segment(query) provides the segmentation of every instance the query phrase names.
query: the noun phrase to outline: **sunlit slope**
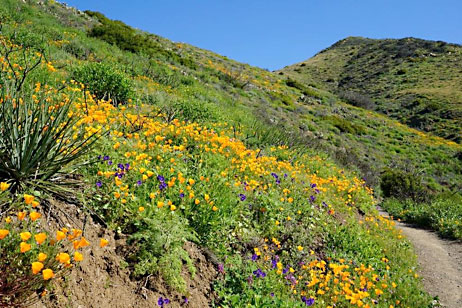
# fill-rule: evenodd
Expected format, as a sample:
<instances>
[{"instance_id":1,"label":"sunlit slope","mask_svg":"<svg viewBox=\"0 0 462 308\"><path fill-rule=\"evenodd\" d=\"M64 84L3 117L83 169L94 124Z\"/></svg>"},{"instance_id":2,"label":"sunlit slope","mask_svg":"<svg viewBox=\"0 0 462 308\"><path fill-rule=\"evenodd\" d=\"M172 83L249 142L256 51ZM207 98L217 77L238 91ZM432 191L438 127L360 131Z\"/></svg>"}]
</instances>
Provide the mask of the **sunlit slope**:
<instances>
[{"instance_id":1,"label":"sunlit slope","mask_svg":"<svg viewBox=\"0 0 462 308\"><path fill-rule=\"evenodd\" d=\"M312 84L331 91L343 97L355 105L378 111L420 130L458 142L462 141L460 122L462 114L462 46L438 41L429 41L413 38L376 40L358 37L349 37L334 44L306 61L284 68L281 72L303 83Z\"/></svg>"},{"instance_id":2,"label":"sunlit slope","mask_svg":"<svg viewBox=\"0 0 462 308\"><path fill-rule=\"evenodd\" d=\"M112 21L97 13L86 14L58 4L23 6L22 15L6 17L13 23L17 23L15 30L4 27L4 32L17 32L16 41L29 44L46 45L50 58L67 78L73 78L73 72L77 66L95 62L103 62L123 72L133 80L136 90L133 99L158 106L170 116L182 116L194 120L227 121L238 130L245 129L246 144L271 143L297 145L328 153L344 165L359 169L370 185L375 185L380 171L385 166L408 166L424 172L432 182L448 185L459 182L462 177L460 162L455 158L461 150L459 146L451 142L419 132L379 114L354 107L339 100L337 96L327 91L287 79L286 75L281 75L234 61L206 50L182 43L178 43L134 29L120 22ZM336 76L337 60L326 66L326 74ZM2 0L2 7L5 12L16 5L14 0ZM343 56L338 59L339 63L348 62L348 57ZM328 55L327 51L320 53L318 57Z\"/></svg>"}]
</instances>

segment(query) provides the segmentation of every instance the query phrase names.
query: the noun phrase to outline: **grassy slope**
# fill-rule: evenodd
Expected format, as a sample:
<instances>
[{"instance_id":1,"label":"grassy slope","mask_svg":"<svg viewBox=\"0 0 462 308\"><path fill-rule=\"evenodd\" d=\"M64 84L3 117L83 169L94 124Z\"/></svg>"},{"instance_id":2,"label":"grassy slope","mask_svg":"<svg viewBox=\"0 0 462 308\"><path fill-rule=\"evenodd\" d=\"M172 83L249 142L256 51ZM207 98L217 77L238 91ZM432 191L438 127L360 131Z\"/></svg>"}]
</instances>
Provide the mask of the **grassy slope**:
<instances>
[{"instance_id":1,"label":"grassy slope","mask_svg":"<svg viewBox=\"0 0 462 308\"><path fill-rule=\"evenodd\" d=\"M356 165L367 171L358 161L365 160L373 168L369 175L374 176L374 170L395 161L404 161L415 154L417 167L423 167L439 182L458 181L458 169L451 159L460 149L459 145L409 129L383 116L344 104L331 94L307 87L289 86L278 76L185 44L176 44L155 36L150 37L158 51L148 56L125 51L87 35L86 30L97 25L98 21L56 4L48 6L26 6L15 1L1 0L0 16L7 17L2 34L12 38L18 43L36 47L45 42L49 59L58 70L52 74L42 70L29 81L57 86L61 80L69 77L73 67L96 61L102 61L127 73L136 82L134 103L117 108L103 102L99 104L89 102L92 114L81 121L86 125L107 124L112 136L101 139L93 155L108 155L114 164L130 162L132 169L120 184L112 175L114 167L104 162L79 170L89 184L102 181L105 190L89 189L88 204L111 225L134 239L141 249L129 260L131 268L140 274L160 273L177 288L182 286L165 264L182 267L182 261L188 261L180 247L188 238L212 249L225 264L226 275L215 286L221 306L270 305L304 306L299 295L316 297L321 307L334 302L333 290L339 291L344 303L356 300L345 296L354 293L365 297L364 302L379 299L379 307L387 307L398 300L408 306L422 307L428 302L412 272L415 262L408 244L392 227L392 222L376 218L369 192L354 174L335 165L323 151L333 154L346 164ZM325 266L342 279L349 275L355 278L348 285L329 280L330 291L316 283L306 291L303 283L290 289L286 283L291 277L282 275L283 270L302 276L307 283L326 278ZM147 170L165 176L175 187L158 191L159 180L149 176L140 187L136 184ZM371 295L359 290L363 278L373 283L367 286ZM192 190L196 195L182 200L178 193ZM259 279L254 272L259 268L269 274L266 279ZM255 252L257 247L261 256L256 263L248 258ZM272 269L270 261L275 259L279 256L281 264ZM179 172L186 179L194 179L195 183L180 181ZM272 172L276 173L283 183L278 186ZM254 285L245 283L249 276L254 277ZM202 124L185 123L180 120L195 120ZM175 115L179 121L168 121L169 115ZM377 278L386 285L375 285ZM309 265L300 264L301 260L310 261ZM285 179L284 172L295 180ZM176 210L167 204L171 200Z\"/></svg>"},{"instance_id":2,"label":"grassy slope","mask_svg":"<svg viewBox=\"0 0 462 308\"><path fill-rule=\"evenodd\" d=\"M445 138L460 142L461 91L459 86L462 75L460 60L462 50L460 46L441 42L425 41L411 38L398 40L379 40L351 37L337 43L308 60L285 68L278 73L295 80L302 84L308 84L318 88L327 89L347 99L350 103L364 108L377 110L403 123ZM461 232L459 227L462 214L460 207L460 185L447 185L455 194L446 194L438 197L434 200L423 204L409 201L401 202L390 200L383 204L391 214L426 227L431 227L446 236L460 238ZM417 158L413 153L407 152L408 159L421 161L415 165L425 168L424 176L431 176L443 185L450 184L441 177L440 161L435 155L430 164L438 169L431 170L422 158ZM450 155L447 160L460 172L461 160L460 147L453 145L457 156ZM395 138L394 144L402 144L403 138ZM442 152L450 153L447 148L441 148ZM390 147L382 145L382 150ZM426 151L420 148L421 154ZM429 144L436 142L428 140Z\"/></svg>"},{"instance_id":3,"label":"grassy slope","mask_svg":"<svg viewBox=\"0 0 462 308\"><path fill-rule=\"evenodd\" d=\"M61 25L52 24L43 18L36 24L49 25L40 30L60 46L53 46L53 61L68 69L86 61L103 61L118 66L136 79L139 99L160 105L186 101L213 111L215 115L237 126L243 125L246 129L248 144L265 141L307 145L328 152L344 165L359 168L369 185L376 186L378 182L377 175L384 166L406 166L425 173L433 184L453 185L462 181L461 166L454 158L462 149L459 145L415 131L376 113L352 107L342 102L335 96L327 92L308 87L296 85L287 86L284 77L228 59L214 53L185 44L172 42L154 35L146 34L160 52L155 52L149 57L120 50L101 41L89 38L81 30L97 25L97 19L77 18L69 10L56 6L46 8L61 19L59 24L70 25L57 30Z\"/></svg>"},{"instance_id":4,"label":"grassy slope","mask_svg":"<svg viewBox=\"0 0 462 308\"><path fill-rule=\"evenodd\" d=\"M306 61L284 68L282 72L302 82L315 84L320 87L328 89L336 93L350 91L369 97L373 102L370 107L415 128L458 142L462 141L462 132L459 124L462 117L462 93L460 87L462 80L462 46L442 42L426 41L412 38L377 40L355 37L351 37L340 41L319 53L314 57Z\"/></svg>"}]
</instances>

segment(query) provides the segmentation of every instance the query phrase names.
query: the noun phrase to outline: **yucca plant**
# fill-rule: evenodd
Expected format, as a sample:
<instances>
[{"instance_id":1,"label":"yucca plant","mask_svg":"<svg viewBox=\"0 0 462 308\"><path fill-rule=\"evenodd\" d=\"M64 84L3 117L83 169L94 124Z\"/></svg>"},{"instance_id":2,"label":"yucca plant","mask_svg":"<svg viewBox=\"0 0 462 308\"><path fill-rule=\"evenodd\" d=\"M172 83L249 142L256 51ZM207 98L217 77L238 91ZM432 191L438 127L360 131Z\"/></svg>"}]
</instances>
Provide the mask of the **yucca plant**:
<instances>
[{"instance_id":1,"label":"yucca plant","mask_svg":"<svg viewBox=\"0 0 462 308\"><path fill-rule=\"evenodd\" d=\"M77 119L71 115L71 104L69 100L58 101L59 95L31 93L27 94L23 91L17 92L6 84L3 84L1 89L0 104L0 180L9 182L13 191L31 185L48 189L57 184L55 176L66 166L70 164L87 152L96 139L96 134L85 137L85 132L79 129L74 130Z\"/></svg>"}]
</instances>

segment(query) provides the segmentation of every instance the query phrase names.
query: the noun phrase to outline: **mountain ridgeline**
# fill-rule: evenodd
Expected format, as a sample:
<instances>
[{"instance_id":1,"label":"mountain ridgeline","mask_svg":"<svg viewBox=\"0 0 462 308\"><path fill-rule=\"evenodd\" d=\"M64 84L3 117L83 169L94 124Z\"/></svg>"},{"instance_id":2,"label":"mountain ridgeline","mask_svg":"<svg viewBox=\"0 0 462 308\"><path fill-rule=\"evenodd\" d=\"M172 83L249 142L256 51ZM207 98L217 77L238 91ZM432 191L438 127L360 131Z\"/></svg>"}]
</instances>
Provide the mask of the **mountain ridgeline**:
<instances>
[{"instance_id":1,"label":"mountain ridgeline","mask_svg":"<svg viewBox=\"0 0 462 308\"><path fill-rule=\"evenodd\" d=\"M346 101L356 106L380 112L409 126L459 143L462 142L462 128L460 124L462 119L462 46L439 41L431 41L413 38L393 39L371 39L359 37L349 37L320 52L309 60L285 68L279 71L304 84L310 84L334 92Z\"/></svg>"}]
</instances>

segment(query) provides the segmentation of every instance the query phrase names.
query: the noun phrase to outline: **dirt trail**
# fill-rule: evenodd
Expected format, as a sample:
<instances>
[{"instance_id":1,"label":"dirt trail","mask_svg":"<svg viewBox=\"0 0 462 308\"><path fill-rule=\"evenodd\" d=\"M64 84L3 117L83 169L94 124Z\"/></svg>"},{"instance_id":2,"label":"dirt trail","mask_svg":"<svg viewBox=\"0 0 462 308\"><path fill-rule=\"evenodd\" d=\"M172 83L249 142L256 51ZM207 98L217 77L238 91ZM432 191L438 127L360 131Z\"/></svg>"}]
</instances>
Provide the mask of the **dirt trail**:
<instances>
[{"instance_id":1,"label":"dirt trail","mask_svg":"<svg viewBox=\"0 0 462 308\"><path fill-rule=\"evenodd\" d=\"M403 234L410 240L415 249L420 267L419 273L423 280L424 286L429 293L433 296L438 296L442 307L453 308L462 308L462 243L458 242L441 239L435 232L417 228L411 225L400 222L396 222L397 228L401 229ZM380 211L382 216L389 216L386 212Z\"/></svg>"}]
</instances>

